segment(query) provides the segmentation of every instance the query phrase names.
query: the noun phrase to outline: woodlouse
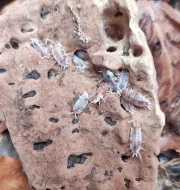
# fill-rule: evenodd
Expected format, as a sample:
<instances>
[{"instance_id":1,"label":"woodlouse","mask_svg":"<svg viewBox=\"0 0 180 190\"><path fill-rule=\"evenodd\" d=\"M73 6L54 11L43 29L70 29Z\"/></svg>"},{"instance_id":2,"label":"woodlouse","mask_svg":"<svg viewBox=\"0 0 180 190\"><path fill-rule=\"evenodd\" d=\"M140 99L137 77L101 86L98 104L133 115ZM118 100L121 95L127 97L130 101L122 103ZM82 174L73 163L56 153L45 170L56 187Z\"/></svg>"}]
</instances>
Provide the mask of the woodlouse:
<instances>
[{"instance_id":1,"label":"woodlouse","mask_svg":"<svg viewBox=\"0 0 180 190\"><path fill-rule=\"evenodd\" d=\"M96 92L94 96L94 101L93 99L92 103L96 104L98 101L100 105L100 100L102 99L103 100L106 94L109 90L109 86L108 85L104 85L104 86L99 87Z\"/></svg>"},{"instance_id":2,"label":"woodlouse","mask_svg":"<svg viewBox=\"0 0 180 190\"><path fill-rule=\"evenodd\" d=\"M145 150L142 147L142 135L141 128L139 126L138 122L136 122L132 120L130 121L129 122L129 123L133 123L133 127L131 127L130 134L130 149L131 149L133 154L132 157L136 156L137 158L139 155L140 160L143 160L141 159L140 150Z\"/></svg>"},{"instance_id":3,"label":"woodlouse","mask_svg":"<svg viewBox=\"0 0 180 190\"><path fill-rule=\"evenodd\" d=\"M74 114L76 119L77 118L77 114L78 116L83 110L84 109L85 109L88 104L88 102L89 96L87 92L84 92L79 98L73 107L72 115L73 114Z\"/></svg>"},{"instance_id":4,"label":"woodlouse","mask_svg":"<svg viewBox=\"0 0 180 190\"><path fill-rule=\"evenodd\" d=\"M130 89L126 88L122 93L122 97L126 102L136 106L139 107L143 107L143 108L151 110L151 102L144 96L140 93L137 92L132 89Z\"/></svg>"},{"instance_id":5,"label":"woodlouse","mask_svg":"<svg viewBox=\"0 0 180 190\"><path fill-rule=\"evenodd\" d=\"M72 60L73 64L75 65L77 69L81 71L85 69L85 64L83 60L77 56L75 55L73 55Z\"/></svg>"},{"instance_id":6,"label":"woodlouse","mask_svg":"<svg viewBox=\"0 0 180 190\"><path fill-rule=\"evenodd\" d=\"M118 79L117 90L119 93L122 93L123 90L125 90L128 84L129 80L129 72L127 71L122 71Z\"/></svg>"},{"instance_id":7,"label":"woodlouse","mask_svg":"<svg viewBox=\"0 0 180 190\"><path fill-rule=\"evenodd\" d=\"M57 41L55 42L54 42L50 40L49 41L51 42L50 46L50 50L53 57L60 67L66 69L64 68L68 68L69 61L67 57L66 51L65 50L61 44L61 43Z\"/></svg>"},{"instance_id":8,"label":"woodlouse","mask_svg":"<svg viewBox=\"0 0 180 190\"><path fill-rule=\"evenodd\" d=\"M75 51L74 54L75 55L81 59L84 60L89 60L89 56L87 52L84 50L79 49Z\"/></svg>"},{"instance_id":9,"label":"woodlouse","mask_svg":"<svg viewBox=\"0 0 180 190\"><path fill-rule=\"evenodd\" d=\"M31 38L30 41L30 43L37 52L41 53L41 59L48 58L50 57L47 52L47 50L45 46L41 40L37 38Z\"/></svg>"}]
</instances>

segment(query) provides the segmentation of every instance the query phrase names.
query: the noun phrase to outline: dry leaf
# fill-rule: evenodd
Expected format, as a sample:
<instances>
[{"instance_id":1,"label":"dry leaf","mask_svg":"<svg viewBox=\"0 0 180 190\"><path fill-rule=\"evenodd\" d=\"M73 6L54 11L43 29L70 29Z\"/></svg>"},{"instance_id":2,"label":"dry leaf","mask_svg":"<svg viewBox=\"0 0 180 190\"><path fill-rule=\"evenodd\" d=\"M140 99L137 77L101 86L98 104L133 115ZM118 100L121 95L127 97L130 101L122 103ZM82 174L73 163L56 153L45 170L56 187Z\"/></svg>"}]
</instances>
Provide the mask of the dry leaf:
<instances>
[{"instance_id":1,"label":"dry leaf","mask_svg":"<svg viewBox=\"0 0 180 190\"><path fill-rule=\"evenodd\" d=\"M8 157L0 157L0 190L28 190L28 180L25 174L22 169L23 169L22 166L21 162L12 158Z\"/></svg>"},{"instance_id":2,"label":"dry leaf","mask_svg":"<svg viewBox=\"0 0 180 190\"><path fill-rule=\"evenodd\" d=\"M164 136L162 137L160 137L160 152L163 152L169 149L172 149L178 151L176 152L180 152L180 136L178 136L172 133L167 133L169 134L164 134Z\"/></svg>"},{"instance_id":3,"label":"dry leaf","mask_svg":"<svg viewBox=\"0 0 180 190\"><path fill-rule=\"evenodd\" d=\"M158 1L149 1L139 0L138 5L142 15L140 22L140 27L144 32L146 36L148 44L151 50L154 60L157 73L157 78L159 86L159 90L158 95L161 107L164 112L167 112L173 102L177 101L177 97L180 92L180 32L180 12L172 8L171 6L164 2Z\"/></svg>"}]
</instances>

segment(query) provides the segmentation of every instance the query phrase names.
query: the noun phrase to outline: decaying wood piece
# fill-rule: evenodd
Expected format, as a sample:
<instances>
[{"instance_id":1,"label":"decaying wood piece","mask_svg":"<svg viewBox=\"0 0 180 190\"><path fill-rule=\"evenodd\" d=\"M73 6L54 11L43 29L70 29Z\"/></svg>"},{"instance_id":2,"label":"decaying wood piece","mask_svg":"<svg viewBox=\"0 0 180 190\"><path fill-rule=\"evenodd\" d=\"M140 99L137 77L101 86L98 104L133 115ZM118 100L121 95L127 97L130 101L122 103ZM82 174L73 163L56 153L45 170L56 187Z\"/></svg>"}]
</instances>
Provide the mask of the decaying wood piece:
<instances>
[{"instance_id":1,"label":"decaying wood piece","mask_svg":"<svg viewBox=\"0 0 180 190\"><path fill-rule=\"evenodd\" d=\"M32 186L38 190L52 189L81 190L130 189L134 190L139 189L153 190L155 186L157 177L158 160L153 154L159 154L159 138L164 122L164 116L160 109L157 94L157 84L154 63L143 32L139 27L138 9L135 0L113 0L91 1L57 0L53 1L45 0L30 0L23 4L14 5L1 14L0 27L1 38L0 43L0 83L1 89L0 104L6 118L6 125L9 131L14 145L21 159L23 167ZM78 94L85 92L89 95L93 95L102 84L99 84L102 69L114 72L113 82L123 82L123 91L128 81L134 89L149 98L151 103L151 110L140 109L132 116L121 106L118 93L105 93L106 89L98 93L94 103L103 98L100 105L93 104L87 95L83 101L78 101ZM62 44L68 55L69 68L61 70L53 59L41 59L39 54L30 46L29 42L32 37L37 37L44 42L48 39ZM142 146L146 151L141 151L142 162L137 157L131 158L131 151L129 146L130 130L126 123L131 119L139 122L143 138ZM86 61L84 72L79 72L72 62L72 54ZM72 107L72 113L78 114L79 123L68 115L63 114L64 110L70 111ZM118 81L118 74L124 70L130 77ZM111 33L106 26L117 28ZM65 55L58 61L61 65ZM133 112L132 108L129 112Z\"/></svg>"}]
</instances>

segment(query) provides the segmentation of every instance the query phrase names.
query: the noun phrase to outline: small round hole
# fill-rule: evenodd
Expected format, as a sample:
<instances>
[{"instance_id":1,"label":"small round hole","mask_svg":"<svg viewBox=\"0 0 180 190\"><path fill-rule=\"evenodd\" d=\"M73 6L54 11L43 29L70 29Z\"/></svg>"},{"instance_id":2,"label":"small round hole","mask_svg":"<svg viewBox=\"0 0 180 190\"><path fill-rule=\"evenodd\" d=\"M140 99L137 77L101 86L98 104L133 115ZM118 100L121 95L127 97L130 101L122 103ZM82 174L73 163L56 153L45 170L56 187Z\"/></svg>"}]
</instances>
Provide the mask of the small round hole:
<instances>
[{"instance_id":1,"label":"small round hole","mask_svg":"<svg viewBox=\"0 0 180 190\"><path fill-rule=\"evenodd\" d=\"M123 161L123 162L127 162L130 157L125 155L122 155L121 158Z\"/></svg>"},{"instance_id":2,"label":"small round hole","mask_svg":"<svg viewBox=\"0 0 180 190\"><path fill-rule=\"evenodd\" d=\"M107 50L107 52L114 52L118 49L116 47L112 46L110 46Z\"/></svg>"},{"instance_id":3,"label":"small round hole","mask_svg":"<svg viewBox=\"0 0 180 190\"><path fill-rule=\"evenodd\" d=\"M4 46L6 49L10 49L10 45L9 44L5 44Z\"/></svg>"},{"instance_id":4,"label":"small round hole","mask_svg":"<svg viewBox=\"0 0 180 190\"><path fill-rule=\"evenodd\" d=\"M18 49L19 47L19 46L18 42L11 40L10 43L13 49Z\"/></svg>"},{"instance_id":5,"label":"small round hole","mask_svg":"<svg viewBox=\"0 0 180 190\"><path fill-rule=\"evenodd\" d=\"M138 57L142 55L143 54L143 50L142 47L138 46L134 46L133 51L133 55L134 57Z\"/></svg>"}]
</instances>

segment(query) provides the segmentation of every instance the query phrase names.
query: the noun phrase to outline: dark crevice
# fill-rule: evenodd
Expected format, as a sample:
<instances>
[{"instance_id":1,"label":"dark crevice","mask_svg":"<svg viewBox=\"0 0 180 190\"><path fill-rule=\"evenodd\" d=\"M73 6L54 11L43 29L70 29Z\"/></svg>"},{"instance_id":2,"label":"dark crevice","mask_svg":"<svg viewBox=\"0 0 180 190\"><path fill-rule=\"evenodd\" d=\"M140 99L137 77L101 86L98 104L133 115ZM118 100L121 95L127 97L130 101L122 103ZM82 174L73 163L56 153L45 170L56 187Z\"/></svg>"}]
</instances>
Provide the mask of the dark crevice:
<instances>
[{"instance_id":1,"label":"dark crevice","mask_svg":"<svg viewBox=\"0 0 180 190\"><path fill-rule=\"evenodd\" d=\"M48 79L52 79L57 78L55 77L59 74L53 69L50 69L47 74Z\"/></svg>"},{"instance_id":2,"label":"dark crevice","mask_svg":"<svg viewBox=\"0 0 180 190\"><path fill-rule=\"evenodd\" d=\"M136 181L140 182L140 181L144 179L140 178L135 178Z\"/></svg>"},{"instance_id":3,"label":"dark crevice","mask_svg":"<svg viewBox=\"0 0 180 190\"><path fill-rule=\"evenodd\" d=\"M79 129L76 128L72 130L72 133L79 133Z\"/></svg>"},{"instance_id":4,"label":"dark crevice","mask_svg":"<svg viewBox=\"0 0 180 190\"><path fill-rule=\"evenodd\" d=\"M0 73L3 73L7 71L6 69L0 69Z\"/></svg>"},{"instance_id":5,"label":"dark crevice","mask_svg":"<svg viewBox=\"0 0 180 190\"><path fill-rule=\"evenodd\" d=\"M141 47L137 45L136 44L133 48L133 55L134 57L138 57L142 55L143 54L143 50L142 47Z\"/></svg>"},{"instance_id":6,"label":"dark crevice","mask_svg":"<svg viewBox=\"0 0 180 190\"><path fill-rule=\"evenodd\" d=\"M40 106L33 104L35 105L31 105L29 108L33 110L36 109L40 109Z\"/></svg>"},{"instance_id":7,"label":"dark crevice","mask_svg":"<svg viewBox=\"0 0 180 190\"><path fill-rule=\"evenodd\" d=\"M41 150L45 148L47 146L52 144L54 142L51 140L46 140L48 141L37 142L33 144L33 149L36 150Z\"/></svg>"},{"instance_id":8,"label":"dark crevice","mask_svg":"<svg viewBox=\"0 0 180 190\"><path fill-rule=\"evenodd\" d=\"M34 97L36 94L36 92L35 91L31 91L27 93L22 96L24 98Z\"/></svg>"},{"instance_id":9,"label":"dark crevice","mask_svg":"<svg viewBox=\"0 0 180 190\"><path fill-rule=\"evenodd\" d=\"M67 167L68 169L72 167L74 167L75 164L83 164L87 158L87 157L92 156L92 153L83 153L85 154L78 155L74 155L74 154L69 156L68 159L68 163Z\"/></svg>"},{"instance_id":10,"label":"dark crevice","mask_svg":"<svg viewBox=\"0 0 180 190\"><path fill-rule=\"evenodd\" d=\"M119 172L122 172L122 167L119 167L117 168Z\"/></svg>"},{"instance_id":11,"label":"dark crevice","mask_svg":"<svg viewBox=\"0 0 180 190\"><path fill-rule=\"evenodd\" d=\"M130 156L124 155L122 155L121 158L123 161L123 162L127 162L130 158Z\"/></svg>"},{"instance_id":12,"label":"dark crevice","mask_svg":"<svg viewBox=\"0 0 180 190\"><path fill-rule=\"evenodd\" d=\"M61 190L65 190L65 186L63 186L62 185Z\"/></svg>"},{"instance_id":13,"label":"dark crevice","mask_svg":"<svg viewBox=\"0 0 180 190\"><path fill-rule=\"evenodd\" d=\"M103 130L101 133L102 136L106 136L108 134L108 130Z\"/></svg>"},{"instance_id":14,"label":"dark crevice","mask_svg":"<svg viewBox=\"0 0 180 190\"><path fill-rule=\"evenodd\" d=\"M114 52L118 49L117 48L113 46L109 46L111 47L107 47L109 48L105 51L110 52Z\"/></svg>"},{"instance_id":15,"label":"dark crevice","mask_svg":"<svg viewBox=\"0 0 180 190\"><path fill-rule=\"evenodd\" d=\"M105 122L112 126L116 125L116 121L110 117L107 117L103 120L107 121Z\"/></svg>"},{"instance_id":16,"label":"dark crevice","mask_svg":"<svg viewBox=\"0 0 180 190\"><path fill-rule=\"evenodd\" d=\"M33 79L38 80L36 79L40 78L40 74L35 70L34 69L31 73L27 74L26 78L29 79Z\"/></svg>"},{"instance_id":17,"label":"dark crevice","mask_svg":"<svg viewBox=\"0 0 180 190\"><path fill-rule=\"evenodd\" d=\"M13 2L14 1L16 0L1 0L0 3L0 10L1 10L7 5Z\"/></svg>"},{"instance_id":18,"label":"dark crevice","mask_svg":"<svg viewBox=\"0 0 180 190\"><path fill-rule=\"evenodd\" d=\"M124 16L123 15L123 13L119 11L113 16L118 17Z\"/></svg>"},{"instance_id":19,"label":"dark crevice","mask_svg":"<svg viewBox=\"0 0 180 190\"><path fill-rule=\"evenodd\" d=\"M44 19L51 13L48 11L44 10L44 8L42 8L40 12L40 15L42 19Z\"/></svg>"},{"instance_id":20,"label":"dark crevice","mask_svg":"<svg viewBox=\"0 0 180 190\"><path fill-rule=\"evenodd\" d=\"M75 124L79 123L79 119L78 118L75 118L72 120L72 124Z\"/></svg>"},{"instance_id":21,"label":"dark crevice","mask_svg":"<svg viewBox=\"0 0 180 190\"><path fill-rule=\"evenodd\" d=\"M125 178L124 181L126 182L125 185L126 188L130 188L130 185L131 181Z\"/></svg>"},{"instance_id":22,"label":"dark crevice","mask_svg":"<svg viewBox=\"0 0 180 190\"><path fill-rule=\"evenodd\" d=\"M59 120L60 119L54 118L53 117L49 119L50 122L57 123Z\"/></svg>"},{"instance_id":23,"label":"dark crevice","mask_svg":"<svg viewBox=\"0 0 180 190\"><path fill-rule=\"evenodd\" d=\"M18 42L12 39L11 38L10 43L13 49L18 49L19 47L19 46Z\"/></svg>"},{"instance_id":24,"label":"dark crevice","mask_svg":"<svg viewBox=\"0 0 180 190\"><path fill-rule=\"evenodd\" d=\"M14 85L16 84L13 82L9 82L8 85L11 85L9 86Z\"/></svg>"},{"instance_id":25,"label":"dark crevice","mask_svg":"<svg viewBox=\"0 0 180 190\"><path fill-rule=\"evenodd\" d=\"M31 28L30 29L26 29L22 28L21 31L22 33L33 32L35 30Z\"/></svg>"}]
</instances>

